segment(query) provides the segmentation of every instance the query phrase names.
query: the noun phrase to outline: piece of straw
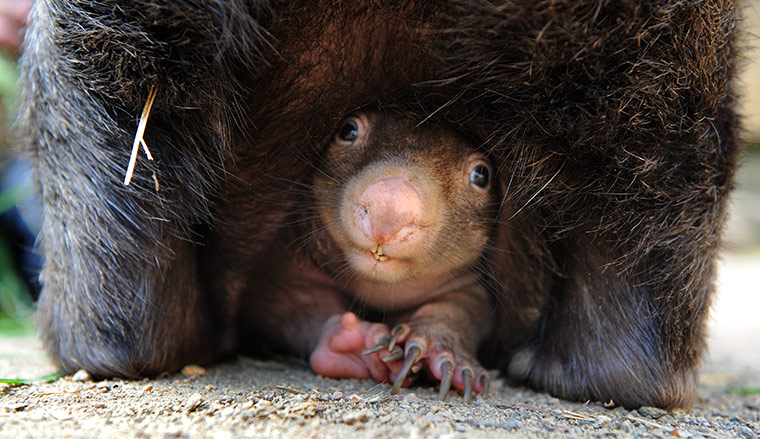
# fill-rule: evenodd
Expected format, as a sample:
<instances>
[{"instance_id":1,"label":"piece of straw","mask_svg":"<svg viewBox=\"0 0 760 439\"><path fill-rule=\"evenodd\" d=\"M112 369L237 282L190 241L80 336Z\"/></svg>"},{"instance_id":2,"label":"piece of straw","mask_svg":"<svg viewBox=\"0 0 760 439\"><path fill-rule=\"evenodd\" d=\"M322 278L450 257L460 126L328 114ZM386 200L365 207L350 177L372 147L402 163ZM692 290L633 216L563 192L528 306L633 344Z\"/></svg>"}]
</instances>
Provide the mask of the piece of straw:
<instances>
[{"instance_id":1,"label":"piece of straw","mask_svg":"<svg viewBox=\"0 0 760 439\"><path fill-rule=\"evenodd\" d=\"M148 97L142 112L133 144L131 155L123 184L126 186L130 184L136 162L139 146L142 145L146 155L149 160L154 160L143 138L150 112L157 93L155 87L151 86Z\"/></svg>"}]
</instances>

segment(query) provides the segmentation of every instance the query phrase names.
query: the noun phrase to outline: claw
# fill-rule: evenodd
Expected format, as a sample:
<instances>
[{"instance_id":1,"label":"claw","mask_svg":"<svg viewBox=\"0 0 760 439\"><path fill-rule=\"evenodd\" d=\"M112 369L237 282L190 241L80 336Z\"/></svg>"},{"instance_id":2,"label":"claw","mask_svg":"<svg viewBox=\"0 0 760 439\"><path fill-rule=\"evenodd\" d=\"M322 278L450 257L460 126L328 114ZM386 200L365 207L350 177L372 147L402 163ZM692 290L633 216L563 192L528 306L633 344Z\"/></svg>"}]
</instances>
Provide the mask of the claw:
<instances>
[{"instance_id":1,"label":"claw","mask_svg":"<svg viewBox=\"0 0 760 439\"><path fill-rule=\"evenodd\" d=\"M480 382L483 388L482 395L483 399L488 398L489 394L489 391L490 379L488 375L489 374L483 373L480 378Z\"/></svg>"},{"instance_id":2,"label":"claw","mask_svg":"<svg viewBox=\"0 0 760 439\"><path fill-rule=\"evenodd\" d=\"M463 397L465 404L469 404L471 402L473 381L474 378L472 369L466 367L461 369L462 378L465 387L464 390L464 397Z\"/></svg>"},{"instance_id":3,"label":"claw","mask_svg":"<svg viewBox=\"0 0 760 439\"><path fill-rule=\"evenodd\" d=\"M363 351L362 350L362 355L369 355L380 351L384 349L388 346L390 338L386 335L383 335L375 346L369 348Z\"/></svg>"},{"instance_id":4,"label":"claw","mask_svg":"<svg viewBox=\"0 0 760 439\"><path fill-rule=\"evenodd\" d=\"M399 324L393 329L390 340L388 343L388 351L392 351L396 344L399 338L408 334L411 330L410 325L403 324Z\"/></svg>"},{"instance_id":5,"label":"claw","mask_svg":"<svg viewBox=\"0 0 760 439\"><path fill-rule=\"evenodd\" d=\"M419 362L417 363L416 363L412 366L411 371L412 374L417 374L422 368L423 364Z\"/></svg>"},{"instance_id":6,"label":"claw","mask_svg":"<svg viewBox=\"0 0 760 439\"><path fill-rule=\"evenodd\" d=\"M441 381L439 393L438 398L440 401L444 401L450 389L451 383L452 382L454 366L453 361L447 358L443 360L440 365L441 375Z\"/></svg>"},{"instance_id":7,"label":"claw","mask_svg":"<svg viewBox=\"0 0 760 439\"><path fill-rule=\"evenodd\" d=\"M414 364L417 363L422 355L422 349L416 344L408 344L405 355L405 360L402 366L391 390L391 394L397 394L399 390Z\"/></svg>"},{"instance_id":8,"label":"claw","mask_svg":"<svg viewBox=\"0 0 760 439\"><path fill-rule=\"evenodd\" d=\"M404 351L398 346L396 346L388 355L382 358L382 362L388 363L390 362L395 361L404 357Z\"/></svg>"}]
</instances>

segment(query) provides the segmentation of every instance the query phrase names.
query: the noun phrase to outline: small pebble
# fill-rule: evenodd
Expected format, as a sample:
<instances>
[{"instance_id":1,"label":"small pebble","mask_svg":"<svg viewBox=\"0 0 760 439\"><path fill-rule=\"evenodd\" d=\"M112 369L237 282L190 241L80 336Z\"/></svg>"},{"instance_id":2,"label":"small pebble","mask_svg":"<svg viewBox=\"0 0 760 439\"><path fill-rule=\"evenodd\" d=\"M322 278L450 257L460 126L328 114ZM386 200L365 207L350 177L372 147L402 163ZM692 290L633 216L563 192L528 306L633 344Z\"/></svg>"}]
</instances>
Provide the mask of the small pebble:
<instances>
[{"instance_id":1,"label":"small pebble","mask_svg":"<svg viewBox=\"0 0 760 439\"><path fill-rule=\"evenodd\" d=\"M610 417L602 415L598 415L600 416L596 416L596 418L597 422L601 425L606 425L610 423L612 419Z\"/></svg>"},{"instance_id":2,"label":"small pebble","mask_svg":"<svg viewBox=\"0 0 760 439\"><path fill-rule=\"evenodd\" d=\"M71 378L71 381L78 382L85 382L92 381L92 378L89 372L83 369L79 369Z\"/></svg>"},{"instance_id":3,"label":"small pebble","mask_svg":"<svg viewBox=\"0 0 760 439\"><path fill-rule=\"evenodd\" d=\"M403 399L404 402L409 403L415 402L419 401L419 398L413 393L408 393Z\"/></svg>"},{"instance_id":4,"label":"small pebble","mask_svg":"<svg viewBox=\"0 0 760 439\"><path fill-rule=\"evenodd\" d=\"M68 420L73 418L73 415L67 411L62 409L52 409L54 410L49 410L48 413L52 418L59 421L63 421Z\"/></svg>"},{"instance_id":5,"label":"small pebble","mask_svg":"<svg viewBox=\"0 0 760 439\"><path fill-rule=\"evenodd\" d=\"M12 404L8 406L4 407L7 412L21 412L27 409L28 405L28 404L19 403L17 404Z\"/></svg>"},{"instance_id":6,"label":"small pebble","mask_svg":"<svg viewBox=\"0 0 760 439\"><path fill-rule=\"evenodd\" d=\"M666 410L654 407L644 406L646 407L641 407L637 410L641 415L655 419L658 419L668 414Z\"/></svg>"},{"instance_id":7,"label":"small pebble","mask_svg":"<svg viewBox=\"0 0 760 439\"><path fill-rule=\"evenodd\" d=\"M519 424L516 420L512 419L510 419L503 423L502 428L506 429L507 430L515 430L519 428Z\"/></svg>"},{"instance_id":8,"label":"small pebble","mask_svg":"<svg viewBox=\"0 0 760 439\"><path fill-rule=\"evenodd\" d=\"M330 397L331 400L340 400L344 398L344 396L343 392L342 392L338 390L338 391L333 392Z\"/></svg>"},{"instance_id":9,"label":"small pebble","mask_svg":"<svg viewBox=\"0 0 760 439\"><path fill-rule=\"evenodd\" d=\"M358 411L354 411L347 414L342 418L343 422L349 425L352 425L356 423L364 423L370 419L370 413L366 410L362 410Z\"/></svg>"},{"instance_id":10,"label":"small pebble","mask_svg":"<svg viewBox=\"0 0 760 439\"><path fill-rule=\"evenodd\" d=\"M203 405L203 396L199 393L195 393L188 399L186 403L185 408L188 413L193 411L199 408L202 403Z\"/></svg>"},{"instance_id":11,"label":"small pebble","mask_svg":"<svg viewBox=\"0 0 760 439\"><path fill-rule=\"evenodd\" d=\"M206 373L206 369L200 366L194 364L190 364L183 367L181 371L182 375L188 376L201 375L205 375Z\"/></svg>"},{"instance_id":12,"label":"small pebble","mask_svg":"<svg viewBox=\"0 0 760 439\"><path fill-rule=\"evenodd\" d=\"M691 434L683 430L677 429L677 428L669 432L669 435L674 437L683 438L687 438L692 436Z\"/></svg>"}]
</instances>

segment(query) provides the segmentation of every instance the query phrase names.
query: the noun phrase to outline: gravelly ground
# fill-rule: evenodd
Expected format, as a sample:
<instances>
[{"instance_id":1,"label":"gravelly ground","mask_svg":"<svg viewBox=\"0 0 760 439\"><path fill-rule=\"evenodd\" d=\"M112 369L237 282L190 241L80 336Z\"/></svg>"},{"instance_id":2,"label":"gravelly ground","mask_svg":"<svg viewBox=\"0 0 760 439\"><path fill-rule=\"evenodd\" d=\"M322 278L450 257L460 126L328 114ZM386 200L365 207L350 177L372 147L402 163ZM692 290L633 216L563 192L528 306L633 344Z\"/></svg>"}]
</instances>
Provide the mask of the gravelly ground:
<instances>
[{"instance_id":1,"label":"gravelly ground","mask_svg":"<svg viewBox=\"0 0 760 439\"><path fill-rule=\"evenodd\" d=\"M314 375L304 363L286 360L266 362L244 358L208 369L151 380L133 381L74 382L69 376L53 383L22 387L0 387L0 438L66 437L71 438L234 438L239 437L328 438L339 437L368 438L423 437L462 438L513 437L666 437L757 438L760 433L760 395L729 394L725 389L760 387L760 319L756 318L760 305L760 297L753 282L760 267L760 258L729 260L719 285L720 293L712 318L711 351L703 368L700 398L692 410L669 412L649 407L631 411L620 408L609 409L598 403L585 404L569 402L519 387L511 387L498 378L493 384L490 398L464 406L459 395L451 394L445 403L437 401L434 388L415 387L396 396L388 395L389 386L366 381L325 379ZM0 377L40 377L53 371L35 339L0 339Z\"/></svg>"},{"instance_id":2,"label":"gravelly ground","mask_svg":"<svg viewBox=\"0 0 760 439\"><path fill-rule=\"evenodd\" d=\"M54 383L6 390L0 400L0 437L17 438L54 437L142 438L209 437L214 439L255 436L297 438L318 437L357 437L362 438L429 437L471 438L488 437L727 437L755 438L760 430L760 396L730 395L720 391L705 390L693 410L670 412L647 407L632 412L621 408L607 409L597 403L586 404L563 401L545 394L508 386L496 379L491 398L463 406L458 395L451 395L446 402L436 402L434 389L417 387L395 396L387 395L388 386L365 381L325 379L314 375L304 365L292 362L265 362L243 358L234 362L211 368L204 374L176 375L154 380L132 381L75 382L66 377Z\"/></svg>"}]
</instances>

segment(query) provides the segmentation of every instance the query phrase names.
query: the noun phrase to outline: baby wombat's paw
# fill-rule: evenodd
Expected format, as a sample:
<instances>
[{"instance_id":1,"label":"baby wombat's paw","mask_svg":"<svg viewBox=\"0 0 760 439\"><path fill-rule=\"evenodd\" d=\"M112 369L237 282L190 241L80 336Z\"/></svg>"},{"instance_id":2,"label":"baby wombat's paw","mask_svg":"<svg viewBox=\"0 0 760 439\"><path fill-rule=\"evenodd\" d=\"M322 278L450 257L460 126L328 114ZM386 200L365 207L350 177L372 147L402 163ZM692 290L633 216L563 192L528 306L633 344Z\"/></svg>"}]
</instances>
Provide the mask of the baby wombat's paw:
<instances>
[{"instance_id":1,"label":"baby wombat's paw","mask_svg":"<svg viewBox=\"0 0 760 439\"><path fill-rule=\"evenodd\" d=\"M398 371L401 362L392 363L384 362L380 356L387 356L387 352L377 351L376 355L363 355L366 349L379 343L382 338L388 339L389 329L385 324L371 323L359 319L354 313L347 313L333 315L323 326L321 336L317 346L310 355L310 364L313 371L321 375L334 378L356 378L363 379L371 377L378 382L388 382L393 371Z\"/></svg>"},{"instance_id":2,"label":"baby wombat's paw","mask_svg":"<svg viewBox=\"0 0 760 439\"><path fill-rule=\"evenodd\" d=\"M434 326L414 324L399 324L391 332L390 337L382 337L376 345L364 352L368 354L386 350L390 352L382 361L391 362L404 359L403 364L397 374L391 393L396 394L409 376L410 372L415 373L425 368L431 376L440 381L439 399L444 400L451 386L463 390L465 403L470 403L473 391L487 397L490 378L486 371L473 356L460 337L451 336L450 332Z\"/></svg>"}]
</instances>

